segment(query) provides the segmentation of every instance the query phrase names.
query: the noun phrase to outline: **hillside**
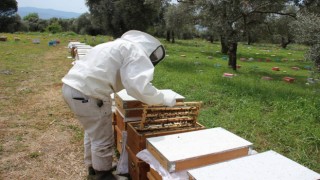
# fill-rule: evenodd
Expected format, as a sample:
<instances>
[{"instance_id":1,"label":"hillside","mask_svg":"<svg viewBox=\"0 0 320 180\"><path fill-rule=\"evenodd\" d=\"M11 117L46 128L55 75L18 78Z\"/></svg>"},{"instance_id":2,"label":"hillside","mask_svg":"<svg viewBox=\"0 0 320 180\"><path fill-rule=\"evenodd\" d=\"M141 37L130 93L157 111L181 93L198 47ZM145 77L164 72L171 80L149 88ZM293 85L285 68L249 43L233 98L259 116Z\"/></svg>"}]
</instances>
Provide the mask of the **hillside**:
<instances>
[{"instance_id":1,"label":"hillside","mask_svg":"<svg viewBox=\"0 0 320 180\"><path fill-rule=\"evenodd\" d=\"M51 9L45 9L30 7L19 7L17 12L21 17L22 18L31 13L36 13L38 14L40 19L49 19L54 17L58 18L67 19L74 18L78 18L81 14L82 13L68 12Z\"/></svg>"}]
</instances>

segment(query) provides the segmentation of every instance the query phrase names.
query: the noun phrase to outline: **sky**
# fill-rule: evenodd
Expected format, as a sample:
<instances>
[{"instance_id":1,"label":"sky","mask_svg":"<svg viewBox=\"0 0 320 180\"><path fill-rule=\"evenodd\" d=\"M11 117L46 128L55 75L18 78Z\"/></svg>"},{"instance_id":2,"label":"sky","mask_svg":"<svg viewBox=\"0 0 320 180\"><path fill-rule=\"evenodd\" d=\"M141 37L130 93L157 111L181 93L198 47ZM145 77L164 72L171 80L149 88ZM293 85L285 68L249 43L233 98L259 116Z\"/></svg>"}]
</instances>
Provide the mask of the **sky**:
<instances>
[{"instance_id":1,"label":"sky","mask_svg":"<svg viewBox=\"0 0 320 180\"><path fill-rule=\"evenodd\" d=\"M70 12L83 13L88 12L88 8L85 4L85 0L17 0L18 4L18 8L21 7L33 7L45 9L51 9L65 11Z\"/></svg>"}]
</instances>

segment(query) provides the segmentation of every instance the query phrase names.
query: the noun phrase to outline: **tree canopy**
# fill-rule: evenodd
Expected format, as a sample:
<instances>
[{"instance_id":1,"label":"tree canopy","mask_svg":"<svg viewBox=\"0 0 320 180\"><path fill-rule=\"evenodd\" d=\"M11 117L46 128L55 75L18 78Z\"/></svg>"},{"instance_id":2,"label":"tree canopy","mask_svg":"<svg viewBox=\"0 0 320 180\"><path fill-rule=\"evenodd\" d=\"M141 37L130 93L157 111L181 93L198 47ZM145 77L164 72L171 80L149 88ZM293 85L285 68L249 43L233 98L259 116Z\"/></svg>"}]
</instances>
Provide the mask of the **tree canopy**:
<instances>
[{"instance_id":1,"label":"tree canopy","mask_svg":"<svg viewBox=\"0 0 320 180\"><path fill-rule=\"evenodd\" d=\"M222 53L229 53L229 65L236 71L236 62L237 44L241 39L243 35L250 36L250 31L251 27L257 26L265 21L272 14L294 16L291 12L285 12L283 11L286 6L288 2L287 0L277 0L273 1L267 0L196 0L191 3L196 5L201 18L202 16L201 22L206 26L208 25L212 29L216 29L220 37L222 48Z\"/></svg>"},{"instance_id":2,"label":"tree canopy","mask_svg":"<svg viewBox=\"0 0 320 180\"><path fill-rule=\"evenodd\" d=\"M310 45L310 49L308 53L307 54L307 58L313 60L319 71L320 71L320 16L316 14L304 12L305 13L299 13L298 16L297 21L291 23L291 27L294 33L297 42L304 43Z\"/></svg>"},{"instance_id":3,"label":"tree canopy","mask_svg":"<svg viewBox=\"0 0 320 180\"><path fill-rule=\"evenodd\" d=\"M114 37L118 37L128 30L133 29L145 31L150 25L152 25L155 19L159 14L159 8L160 3L145 2L145 0L86 0L86 3L89 8L93 21L93 25L101 29L101 33L108 33L114 36Z\"/></svg>"},{"instance_id":4,"label":"tree canopy","mask_svg":"<svg viewBox=\"0 0 320 180\"><path fill-rule=\"evenodd\" d=\"M8 16L6 17L14 15L17 11L18 10L17 5L17 1L15 0L1 0L0 7L0 16Z\"/></svg>"},{"instance_id":5,"label":"tree canopy","mask_svg":"<svg viewBox=\"0 0 320 180\"><path fill-rule=\"evenodd\" d=\"M9 25L14 23L16 18L15 19L15 14L17 11L17 1L15 0L1 0L0 7L0 32L7 31L8 31L8 27Z\"/></svg>"}]
</instances>

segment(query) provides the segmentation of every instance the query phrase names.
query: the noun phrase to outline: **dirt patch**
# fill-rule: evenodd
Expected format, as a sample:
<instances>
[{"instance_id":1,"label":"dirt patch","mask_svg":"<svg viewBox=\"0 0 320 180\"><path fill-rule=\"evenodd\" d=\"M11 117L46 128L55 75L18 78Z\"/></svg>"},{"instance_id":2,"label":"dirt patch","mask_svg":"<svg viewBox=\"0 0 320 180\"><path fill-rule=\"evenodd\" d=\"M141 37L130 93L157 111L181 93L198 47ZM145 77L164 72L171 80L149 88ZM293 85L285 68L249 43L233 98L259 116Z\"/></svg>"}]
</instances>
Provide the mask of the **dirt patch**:
<instances>
[{"instance_id":1,"label":"dirt patch","mask_svg":"<svg viewBox=\"0 0 320 180\"><path fill-rule=\"evenodd\" d=\"M62 70L57 70L58 67L54 66L50 63L55 63L59 66L71 63L64 59L66 49L62 48L57 48L47 52L37 63L32 71L28 75L28 80L22 80L16 88L16 92L6 91L7 94L1 94L1 101L7 101L4 108L0 108L2 112L0 118L0 136L1 140L0 151L0 179L64 179L86 179L86 169L83 163L83 155L82 128L72 114L62 98L61 91L61 78L68 67L63 66ZM35 69L41 66L41 70Z\"/></svg>"}]
</instances>

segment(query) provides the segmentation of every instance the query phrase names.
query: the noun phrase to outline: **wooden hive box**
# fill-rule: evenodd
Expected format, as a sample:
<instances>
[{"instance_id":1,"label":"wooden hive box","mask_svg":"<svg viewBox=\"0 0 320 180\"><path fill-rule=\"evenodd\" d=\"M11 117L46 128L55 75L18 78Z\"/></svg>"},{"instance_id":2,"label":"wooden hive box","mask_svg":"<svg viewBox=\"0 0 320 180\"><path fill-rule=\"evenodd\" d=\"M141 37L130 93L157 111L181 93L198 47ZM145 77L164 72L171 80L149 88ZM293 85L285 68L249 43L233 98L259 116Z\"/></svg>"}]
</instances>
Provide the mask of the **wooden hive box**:
<instances>
[{"instance_id":1,"label":"wooden hive box","mask_svg":"<svg viewBox=\"0 0 320 180\"><path fill-rule=\"evenodd\" d=\"M210 165L190 170L188 170L189 180L205 180L220 179L229 180L233 179L240 180L258 180L262 179L275 180L320 180L320 174L317 173L287 158L273 151L265 152L240 158L220 163Z\"/></svg>"},{"instance_id":2,"label":"wooden hive box","mask_svg":"<svg viewBox=\"0 0 320 180\"><path fill-rule=\"evenodd\" d=\"M280 71L280 68L278 67L272 67L272 70L275 71Z\"/></svg>"},{"instance_id":3,"label":"wooden hive box","mask_svg":"<svg viewBox=\"0 0 320 180\"><path fill-rule=\"evenodd\" d=\"M123 116L124 118L131 117L141 117L142 114L143 104L142 102L127 94L127 92L125 89L115 94L115 98L116 106ZM178 94L176 96L176 101L179 102L183 102L185 98L182 96ZM169 89L160 90L160 91L167 94L174 93L176 93L175 92Z\"/></svg>"},{"instance_id":4,"label":"wooden hive box","mask_svg":"<svg viewBox=\"0 0 320 180\"><path fill-rule=\"evenodd\" d=\"M127 129L127 125L129 122L133 122L140 121L142 115L141 115L138 117L124 117L124 116L119 109L119 108L116 107L115 110L115 115L116 123L118 127L121 131L126 131Z\"/></svg>"},{"instance_id":5,"label":"wooden hive box","mask_svg":"<svg viewBox=\"0 0 320 180\"><path fill-rule=\"evenodd\" d=\"M291 77L284 77L283 80L289 83L293 83L295 79Z\"/></svg>"},{"instance_id":6,"label":"wooden hive box","mask_svg":"<svg viewBox=\"0 0 320 180\"><path fill-rule=\"evenodd\" d=\"M197 125L193 127L185 128L180 128L168 130L157 130L146 132L140 132L136 129L139 127L140 127L140 122L131 122L129 123L128 124L128 130L127 128L128 137L127 144L131 149L134 154L136 154L141 151L141 150L146 149L146 139L151 137L155 137L173 134L185 132L201 130L206 128L198 122Z\"/></svg>"},{"instance_id":7,"label":"wooden hive box","mask_svg":"<svg viewBox=\"0 0 320 180\"><path fill-rule=\"evenodd\" d=\"M68 45L69 52L72 53L70 52L76 48L76 46L80 46L81 45L86 46L86 44L85 43L77 42L70 42Z\"/></svg>"},{"instance_id":8,"label":"wooden hive box","mask_svg":"<svg viewBox=\"0 0 320 180\"><path fill-rule=\"evenodd\" d=\"M86 47L90 48L92 46L88 45L84 44L85 43L82 43L78 44L72 44L71 47L71 51L70 49L72 58L75 58L77 53L77 48L84 47L82 48Z\"/></svg>"},{"instance_id":9,"label":"wooden hive box","mask_svg":"<svg viewBox=\"0 0 320 180\"><path fill-rule=\"evenodd\" d=\"M252 144L246 140L222 128L218 127L218 128L205 129L197 131L176 134L157 137L147 138L146 147L147 149L159 162L168 172L174 172L194 168L228 160L248 155L249 149Z\"/></svg>"},{"instance_id":10,"label":"wooden hive box","mask_svg":"<svg viewBox=\"0 0 320 180\"><path fill-rule=\"evenodd\" d=\"M115 107L115 111L116 123L118 125L119 129L123 131L127 129L127 123L129 122L140 121L142 116L143 107L143 103L137 100L131 96L127 94L126 90L123 90L119 92L114 94ZM177 93L176 100L178 102L182 102L184 101L184 97L178 94ZM161 92L166 93L176 93L171 90L165 89L164 90L160 90Z\"/></svg>"},{"instance_id":11,"label":"wooden hive box","mask_svg":"<svg viewBox=\"0 0 320 180\"><path fill-rule=\"evenodd\" d=\"M115 134L114 132L115 137L115 141L116 147L119 153L121 154L122 152L122 146L123 142L122 131L117 127L119 126L114 126L114 130Z\"/></svg>"},{"instance_id":12,"label":"wooden hive box","mask_svg":"<svg viewBox=\"0 0 320 180\"><path fill-rule=\"evenodd\" d=\"M7 37L3 36L1 36L0 39L0 41L7 41Z\"/></svg>"},{"instance_id":13,"label":"wooden hive box","mask_svg":"<svg viewBox=\"0 0 320 180\"><path fill-rule=\"evenodd\" d=\"M136 154L132 152L130 148L127 146L126 145L126 149L128 153L128 167L131 180L148 180L147 173L150 169L149 164L148 164L145 162L136 157Z\"/></svg>"},{"instance_id":14,"label":"wooden hive box","mask_svg":"<svg viewBox=\"0 0 320 180\"><path fill-rule=\"evenodd\" d=\"M127 127L129 122L134 122L141 121L143 110L143 103L137 100L131 96L127 94L126 90L123 90L119 92L114 94L115 108L115 117L114 115L115 123L115 131L116 129L115 136L115 140L117 149L121 154L122 150L121 148L122 146L122 139L120 134L122 134L122 131L127 131ZM176 101L181 103L184 99L184 97L178 94L176 96ZM160 90L162 93L167 94L175 93L174 91L166 89L162 90Z\"/></svg>"},{"instance_id":15,"label":"wooden hive box","mask_svg":"<svg viewBox=\"0 0 320 180\"><path fill-rule=\"evenodd\" d=\"M80 47L76 47L75 51L74 49L75 53L75 60L80 60L93 48L90 46L78 46Z\"/></svg>"},{"instance_id":16,"label":"wooden hive box","mask_svg":"<svg viewBox=\"0 0 320 180\"><path fill-rule=\"evenodd\" d=\"M129 146L133 153L137 154L140 151L146 148L146 138L153 137L162 136L166 135L199 130L205 128L204 126L197 122L197 119L201 103L202 102L180 102L172 107L168 107L159 105L149 106L145 105L143 112L142 117L140 122L132 122L128 123L127 128L128 137L127 141L127 145Z\"/></svg>"}]
</instances>

